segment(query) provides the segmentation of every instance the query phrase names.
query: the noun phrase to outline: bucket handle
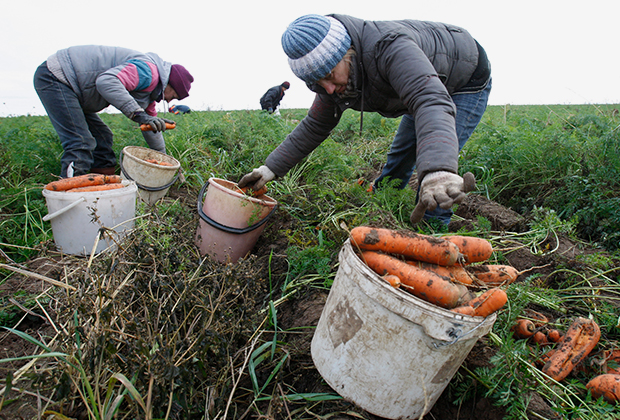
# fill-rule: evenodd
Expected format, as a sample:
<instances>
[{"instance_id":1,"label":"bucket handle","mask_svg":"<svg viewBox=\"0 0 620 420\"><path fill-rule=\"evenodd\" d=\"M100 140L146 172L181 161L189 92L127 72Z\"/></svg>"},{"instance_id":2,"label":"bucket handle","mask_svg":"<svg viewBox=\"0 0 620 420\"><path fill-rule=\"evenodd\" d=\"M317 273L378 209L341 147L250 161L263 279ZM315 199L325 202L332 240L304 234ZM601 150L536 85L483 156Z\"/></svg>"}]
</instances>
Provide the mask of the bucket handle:
<instances>
[{"instance_id":1,"label":"bucket handle","mask_svg":"<svg viewBox=\"0 0 620 420\"><path fill-rule=\"evenodd\" d=\"M197 208L200 218L213 227L228 233L239 234L244 234L252 231L256 229L266 223L278 207L277 203L271 210L268 215L256 223L252 225L245 228L236 228L223 225L207 216L204 212L202 208L202 201L205 191L209 184L209 181L206 181L199 193L198 198Z\"/></svg>"},{"instance_id":2,"label":"bucket handle","mask_svg":"<svg viewBox=\"0 0 620 420\"><path fill-rule=\"evenodd\" d=\"M170 183L165 185L157 187L152 187L144 186L136 182L136 185L141 189L147 191L152 192L161 191L166 189L170 187L176 182L179 177L181 173L181 166L179 166L177 173ZM119 165L122 173L126 179L130 180L135 182L127 173L124 168L123 164L123 154L124 150L121 150L119 161Z\"/></svg>"},{"instance_id":3,"label":"bucket handle","mask_svg":"<svg viewBox=\"0 0 620 420\"><path fill-rule=\"evenodd\" d=\"M48 221L62 214L76 206L86 200L83 196L82 197L63 208L56 211L52 213L48 214L41 219L44 221Z\"/></svg>"}]
</instances>

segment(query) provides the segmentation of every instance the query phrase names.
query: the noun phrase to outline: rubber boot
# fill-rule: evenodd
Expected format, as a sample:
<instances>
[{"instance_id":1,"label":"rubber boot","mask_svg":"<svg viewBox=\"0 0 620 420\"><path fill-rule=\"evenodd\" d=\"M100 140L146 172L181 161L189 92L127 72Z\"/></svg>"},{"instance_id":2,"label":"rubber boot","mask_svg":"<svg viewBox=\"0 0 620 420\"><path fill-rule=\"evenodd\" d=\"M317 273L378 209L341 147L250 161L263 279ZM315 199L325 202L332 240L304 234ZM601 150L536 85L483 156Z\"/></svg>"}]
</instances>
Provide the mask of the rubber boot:
<instances>
[{"instance_id":1,"label":"rubber boot","mask_svg":"<svg viewBox=\"0 0 620 420\"><path fill-rule=\"evenodd\" d=\"M108 167L104 168L91 168L91 173L101 174L106 175L115 175L116 168L114 167Z\"/></svg>"}]
</instances>

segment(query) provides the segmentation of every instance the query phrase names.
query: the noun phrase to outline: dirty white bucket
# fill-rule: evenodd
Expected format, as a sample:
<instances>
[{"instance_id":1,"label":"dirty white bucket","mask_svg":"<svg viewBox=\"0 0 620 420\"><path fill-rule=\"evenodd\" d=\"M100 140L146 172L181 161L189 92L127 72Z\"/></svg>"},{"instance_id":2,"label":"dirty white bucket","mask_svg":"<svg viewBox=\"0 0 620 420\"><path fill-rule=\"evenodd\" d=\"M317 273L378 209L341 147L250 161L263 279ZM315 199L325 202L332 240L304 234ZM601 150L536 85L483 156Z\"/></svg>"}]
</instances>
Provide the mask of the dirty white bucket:
<instances>
[{"instance_id":1,"label":"dirty white bucket","mask_svg":"<svg viewBox=\"0 0 620 420\"><path fill-rule=\"evenodd\" d=\"M317 326L311 344L311 353L316 367L327 383L344 398L371 413L389 419L417 419L429 412L478 339L490 331L496 319L496 313L486 318L460 315L426 302L404 291L393 288L360 260L347 239L339 255L339 268Z\"/></svg>"},{"instance_id":2,"label":"dirty white bucket","mask_svg":"<svg viewBox=\"0 0 620 420\"><path fill-rule=\"evenodd\" d=\"M135 207L137 195L137 187L135 183L127 180L123 180L124 188L104 191L83 192L79 193L74 192L54 191L43 189L42 193L46 200L48 214L42 219L46 221L50 220L55 243L58 250L70 255L90 255L98 235L99 241L94 254L99 253L109 247L115 247L127 234L134 227ZM105 227L104 232L100 237L100 230Z\"/></svg>"},{"instance_id":3,"label":"dirty white bucket","mask_svg":"<svg viewBox=\"0 0 620 420\"><path fill-rule=\"evenodd\" d=\"M209 255L216 260L223 263L235 262L251 251L265 227L265 224L275 211L277 207L277 201L266 195L251 197L244 194L240 191L236 183L217 178L210 178L203 186L198 197L198 211L200 218L199 225L196 235L196 243L202 256Z\"/></svg>"},{"instance_id":4,"label":"dirty white bucket","mask_svg":"<svg viewBox=\"0 0 620 420\"><path fill-rule=\"evenodd\" d=\"M180 162L174 158L168 155L148 148L136 146L127 146L121 151L120 162L121 176L126 179L135 181L139 189L138 192L140 198L151 206L166 195L170 187L178 178L180 174ZM170 166L153 163L145 161L152 159L170 164Z\"/></svg>"}]
</instances>

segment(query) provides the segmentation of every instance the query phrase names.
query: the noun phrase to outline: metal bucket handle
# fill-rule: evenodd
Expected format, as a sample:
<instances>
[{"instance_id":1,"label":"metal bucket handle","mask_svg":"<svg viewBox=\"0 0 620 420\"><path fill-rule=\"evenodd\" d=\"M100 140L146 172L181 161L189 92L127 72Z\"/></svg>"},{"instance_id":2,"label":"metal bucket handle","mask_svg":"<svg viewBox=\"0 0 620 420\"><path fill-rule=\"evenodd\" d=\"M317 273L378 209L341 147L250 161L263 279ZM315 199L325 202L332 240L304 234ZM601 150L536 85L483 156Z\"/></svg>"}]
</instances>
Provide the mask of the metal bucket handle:
<instances>
[{"instance_id":1,"label":"metal bucket handle","mask_svg":"<svg viewBox=\"0 0 620 420\"><path fill-rule=\"evenodd\" d=\"M256 229L266 223L278 207L277 203L271 210L268 215L256 223L252 225L245 228L237 228L231 227L221 224L207 216L202 209L203 199L204 194L209 184L209 181L206 182L201 189L198 196L197 208L200 218L213 227L220 230L228 233L239 234L244 234L252 231Z\"/></svg>"},{"instance_id":2,"label":"metal bucket handle","mask_svg":"<svg viewBox=\"0 0 620 420\"><path fill-rule=\"evenodd\" d=\"M136 182L136 184L140 189L151 192L161 191L166 189L172 186L176 182L179 177L181 173L181 166L179 166L177 173L170 183L165 185L157 187L152 187L144 186ZM121 171L125 178L131 181L135 181L128 175L123 166L123 158L124 150L121 150L119 160L119 164Z\"/></svg>"}]
</instances>

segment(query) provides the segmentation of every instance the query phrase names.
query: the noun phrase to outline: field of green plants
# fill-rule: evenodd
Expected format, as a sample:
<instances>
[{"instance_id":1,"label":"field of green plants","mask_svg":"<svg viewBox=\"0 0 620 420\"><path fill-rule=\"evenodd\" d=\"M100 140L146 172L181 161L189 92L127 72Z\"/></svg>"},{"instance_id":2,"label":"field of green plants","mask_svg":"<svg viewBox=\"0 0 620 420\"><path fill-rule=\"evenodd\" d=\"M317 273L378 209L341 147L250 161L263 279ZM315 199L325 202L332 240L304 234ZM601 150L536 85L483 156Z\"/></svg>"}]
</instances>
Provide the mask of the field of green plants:
<instances>
[{"instance_id":1,"label":"field of green plants","mask_svg":"<svg viewBox=\"0 0 620 420\"><path fill-rule=\"evenodd\" d=\"M348 111L330 137L289 174L268 184L269 193L280 205L251 254L236 264L223 265L201 257L195 246L198 192L211 176L235 181L259 165L304 116L307 110L283 110L280 117L257 111L207 111L173 116L178 127L166 133L168 153L181 162L185 182L174 184L166 198L154 206L138 204L135 231L116 251L82 259L56 252L50 223L42 221L48 210L40 190L57 176L62 149L47 117L21 116L0 119L0 288L1 364L0 415L61 413L70 418L118 419L378 419L341 398L325 384L310 358L310 338L338 267L338 253L351 228L362 224L407 230L415 198L415 189L366 191L367 185L380 171L399 121L367 113L360 133L360 113ZM475 410L483 399L495 408L498 419L618 419L616 406L602 400L594 401L584 385L605 368L604 351L617 348L620 337L620 115L614 105L546 106L491 106L460 156L460 171L476 175L477 190L471 193L519 214L523 222L509 230L497 230L483 214L451 230L485 238L494 245L493 262L511 264L517 251L532 257L518 281L508 287L509 303L500 313L491 333L480 340L475 363L468 358L426 418L480 419ZM553 327L565 331L575 317L593 318L601 328L601 339L589 358L563 382L546 379L535 362L549 349L512 336L513 321L532 310L547 314ZM103 114L102 118L114 130L116 156L127 145L147 146L135 124L120 114ZM424 224L415 228L416 232L439 236L449 231L444 227ZM571 256L560 253L560 244L570 243Z\"/></svg>"}]
</instances>

